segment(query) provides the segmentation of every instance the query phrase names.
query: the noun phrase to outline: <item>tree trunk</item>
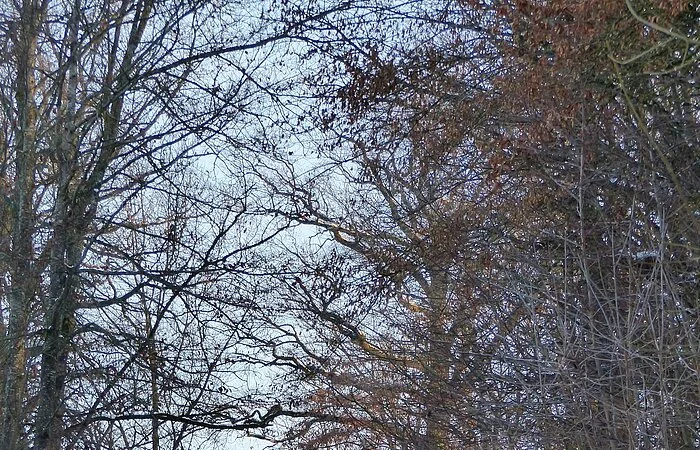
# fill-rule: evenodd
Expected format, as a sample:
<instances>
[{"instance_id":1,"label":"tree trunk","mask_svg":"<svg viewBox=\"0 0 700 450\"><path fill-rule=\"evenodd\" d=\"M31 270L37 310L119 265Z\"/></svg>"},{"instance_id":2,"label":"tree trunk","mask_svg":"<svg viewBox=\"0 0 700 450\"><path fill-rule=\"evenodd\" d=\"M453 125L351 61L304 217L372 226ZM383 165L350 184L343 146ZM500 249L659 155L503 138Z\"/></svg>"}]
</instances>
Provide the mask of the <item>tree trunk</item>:
<instances>
[{"instance_id":1,"label":"tree trunk","mask_svg":"<svg viewBox=\"0 0 700 450\"><path fill-rule=\"evenodd\" d=\"M8 297L9 309L8 327L5 342L3 372L4 393L2 407L2 428L0 439L6 450L26 448L23 426L27 373L27 348L29 312L35 296L35 287L33 268L34 252L32 238L35 226L33 201L37 108L35 102L36 92L35 71L38 28L43 12L42 5L30 0L23 4L17 37L13 44L15 62L17 66L15 96L18 112L15 149L15 179L12 197L13 209L7 215L12 217L10 266L11 286Z\"/></svg>"}]
</instances>

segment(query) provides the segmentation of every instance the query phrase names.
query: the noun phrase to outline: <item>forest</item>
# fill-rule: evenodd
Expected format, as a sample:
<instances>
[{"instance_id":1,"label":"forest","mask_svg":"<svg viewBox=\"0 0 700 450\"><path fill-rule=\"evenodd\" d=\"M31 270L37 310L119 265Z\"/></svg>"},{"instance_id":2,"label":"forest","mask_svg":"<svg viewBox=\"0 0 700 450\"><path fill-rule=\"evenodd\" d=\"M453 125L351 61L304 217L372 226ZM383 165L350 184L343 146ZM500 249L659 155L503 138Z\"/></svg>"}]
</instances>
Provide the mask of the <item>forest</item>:
<instances>
[{"instance_id":1,"label":"forest","mask_svg":"<svg viewBox=\"0 0 700 450\"><path fill-rule=\"evenodd\" d=\"M641 449L700 449L700 2L673 0L5 0L0 5L0 447L6 450L149 450L266 448L280 450Z\"/></svg>"}]
</instances>

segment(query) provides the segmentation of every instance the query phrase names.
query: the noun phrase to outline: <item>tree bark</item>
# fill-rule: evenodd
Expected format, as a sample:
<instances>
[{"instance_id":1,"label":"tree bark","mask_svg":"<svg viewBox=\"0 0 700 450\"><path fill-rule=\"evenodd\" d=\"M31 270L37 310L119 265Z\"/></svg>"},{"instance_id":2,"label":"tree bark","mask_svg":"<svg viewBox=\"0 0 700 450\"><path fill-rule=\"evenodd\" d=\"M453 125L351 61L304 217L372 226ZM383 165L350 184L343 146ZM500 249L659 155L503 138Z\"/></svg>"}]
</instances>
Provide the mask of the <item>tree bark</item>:
<instances>
[{"instance_id":1,"label":"tree bark","mask_svg":"<svg viewBox=\"0 0 700 450\"><path fill-rule=\"evenodd\" d=\"M36 286L33 266L34 252L32 237L34 232L34 208L33 204L37 107L35 103L36 89L35 72L38 31L38 26L44 13L45 6L34 0L23 2L17 37L13 43L14 51L13 57L17 66L15 96L18 112L15 149L15 176L11 210L9 214L12 223L10 265L11 286L8 297L9 314L3 365L4 396L2 406L2 428L0 440L7 450L26 448L23 426L25 404L28 353L27 349L29 312L35 297Z\"/></svg>"}]
</instances>

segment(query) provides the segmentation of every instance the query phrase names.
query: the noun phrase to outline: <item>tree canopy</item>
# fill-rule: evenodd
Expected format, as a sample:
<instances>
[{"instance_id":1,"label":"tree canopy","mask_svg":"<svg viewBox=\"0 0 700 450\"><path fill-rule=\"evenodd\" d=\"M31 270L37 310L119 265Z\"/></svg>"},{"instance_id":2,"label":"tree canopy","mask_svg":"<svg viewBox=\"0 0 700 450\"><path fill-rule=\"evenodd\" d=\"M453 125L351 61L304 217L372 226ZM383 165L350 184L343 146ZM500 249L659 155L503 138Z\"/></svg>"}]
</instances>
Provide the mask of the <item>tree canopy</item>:
<instances>
[{"instance_id":1,"label":"tree canopy","mask_svg":"<svg viewBox=\"0 0 700 450\"><path fill-rule=\"evenodd\" d=\"M700 150L698 71L700 6L693 2L647 0L347 1L22 0L0 6L0 337L0 441L9 450L226 448L246 434L275 448L423 450L478 448L700 448L700 255Z\"/></svg>"}]
</instances>

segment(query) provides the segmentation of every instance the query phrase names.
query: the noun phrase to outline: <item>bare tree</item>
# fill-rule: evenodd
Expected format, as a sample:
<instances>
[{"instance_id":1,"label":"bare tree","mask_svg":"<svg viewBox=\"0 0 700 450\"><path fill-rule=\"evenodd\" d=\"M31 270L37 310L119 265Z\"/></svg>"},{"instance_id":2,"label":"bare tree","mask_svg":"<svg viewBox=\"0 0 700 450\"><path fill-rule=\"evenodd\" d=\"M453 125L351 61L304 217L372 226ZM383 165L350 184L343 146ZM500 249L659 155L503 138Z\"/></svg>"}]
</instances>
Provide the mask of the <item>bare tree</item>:
<instances>
[{"instance_id":1,"label":"bare tree","mask_svg":"<svg viewBox=\"0 0 700 450\"><path fill-rule=\"evenodd\" d=\"M280 61L291 49L276 45L299 38L309 26L350 4L328 4L326 9L300 4L285 5L162 1L24 1L2 6L3 61L0 87L2 134L2 352L2 441L7 449L80 447L126 448L170 446L182 449L198 430L241 430L267 426L281 411L256 413L255 392L230 391L238 370L252 369L254 357L234 369L236 347L243 339L248 295L253 291L245 253L269 239L285 225L254 218L249 209L250 187L242 173L241 154L257 142L265 142L264 129L271 120L255 102L267 102L281 88L279 80L264 81L263 69ZM222 289L222 283L242 286L234 295Z\"/></svg>"}]
</instances>

